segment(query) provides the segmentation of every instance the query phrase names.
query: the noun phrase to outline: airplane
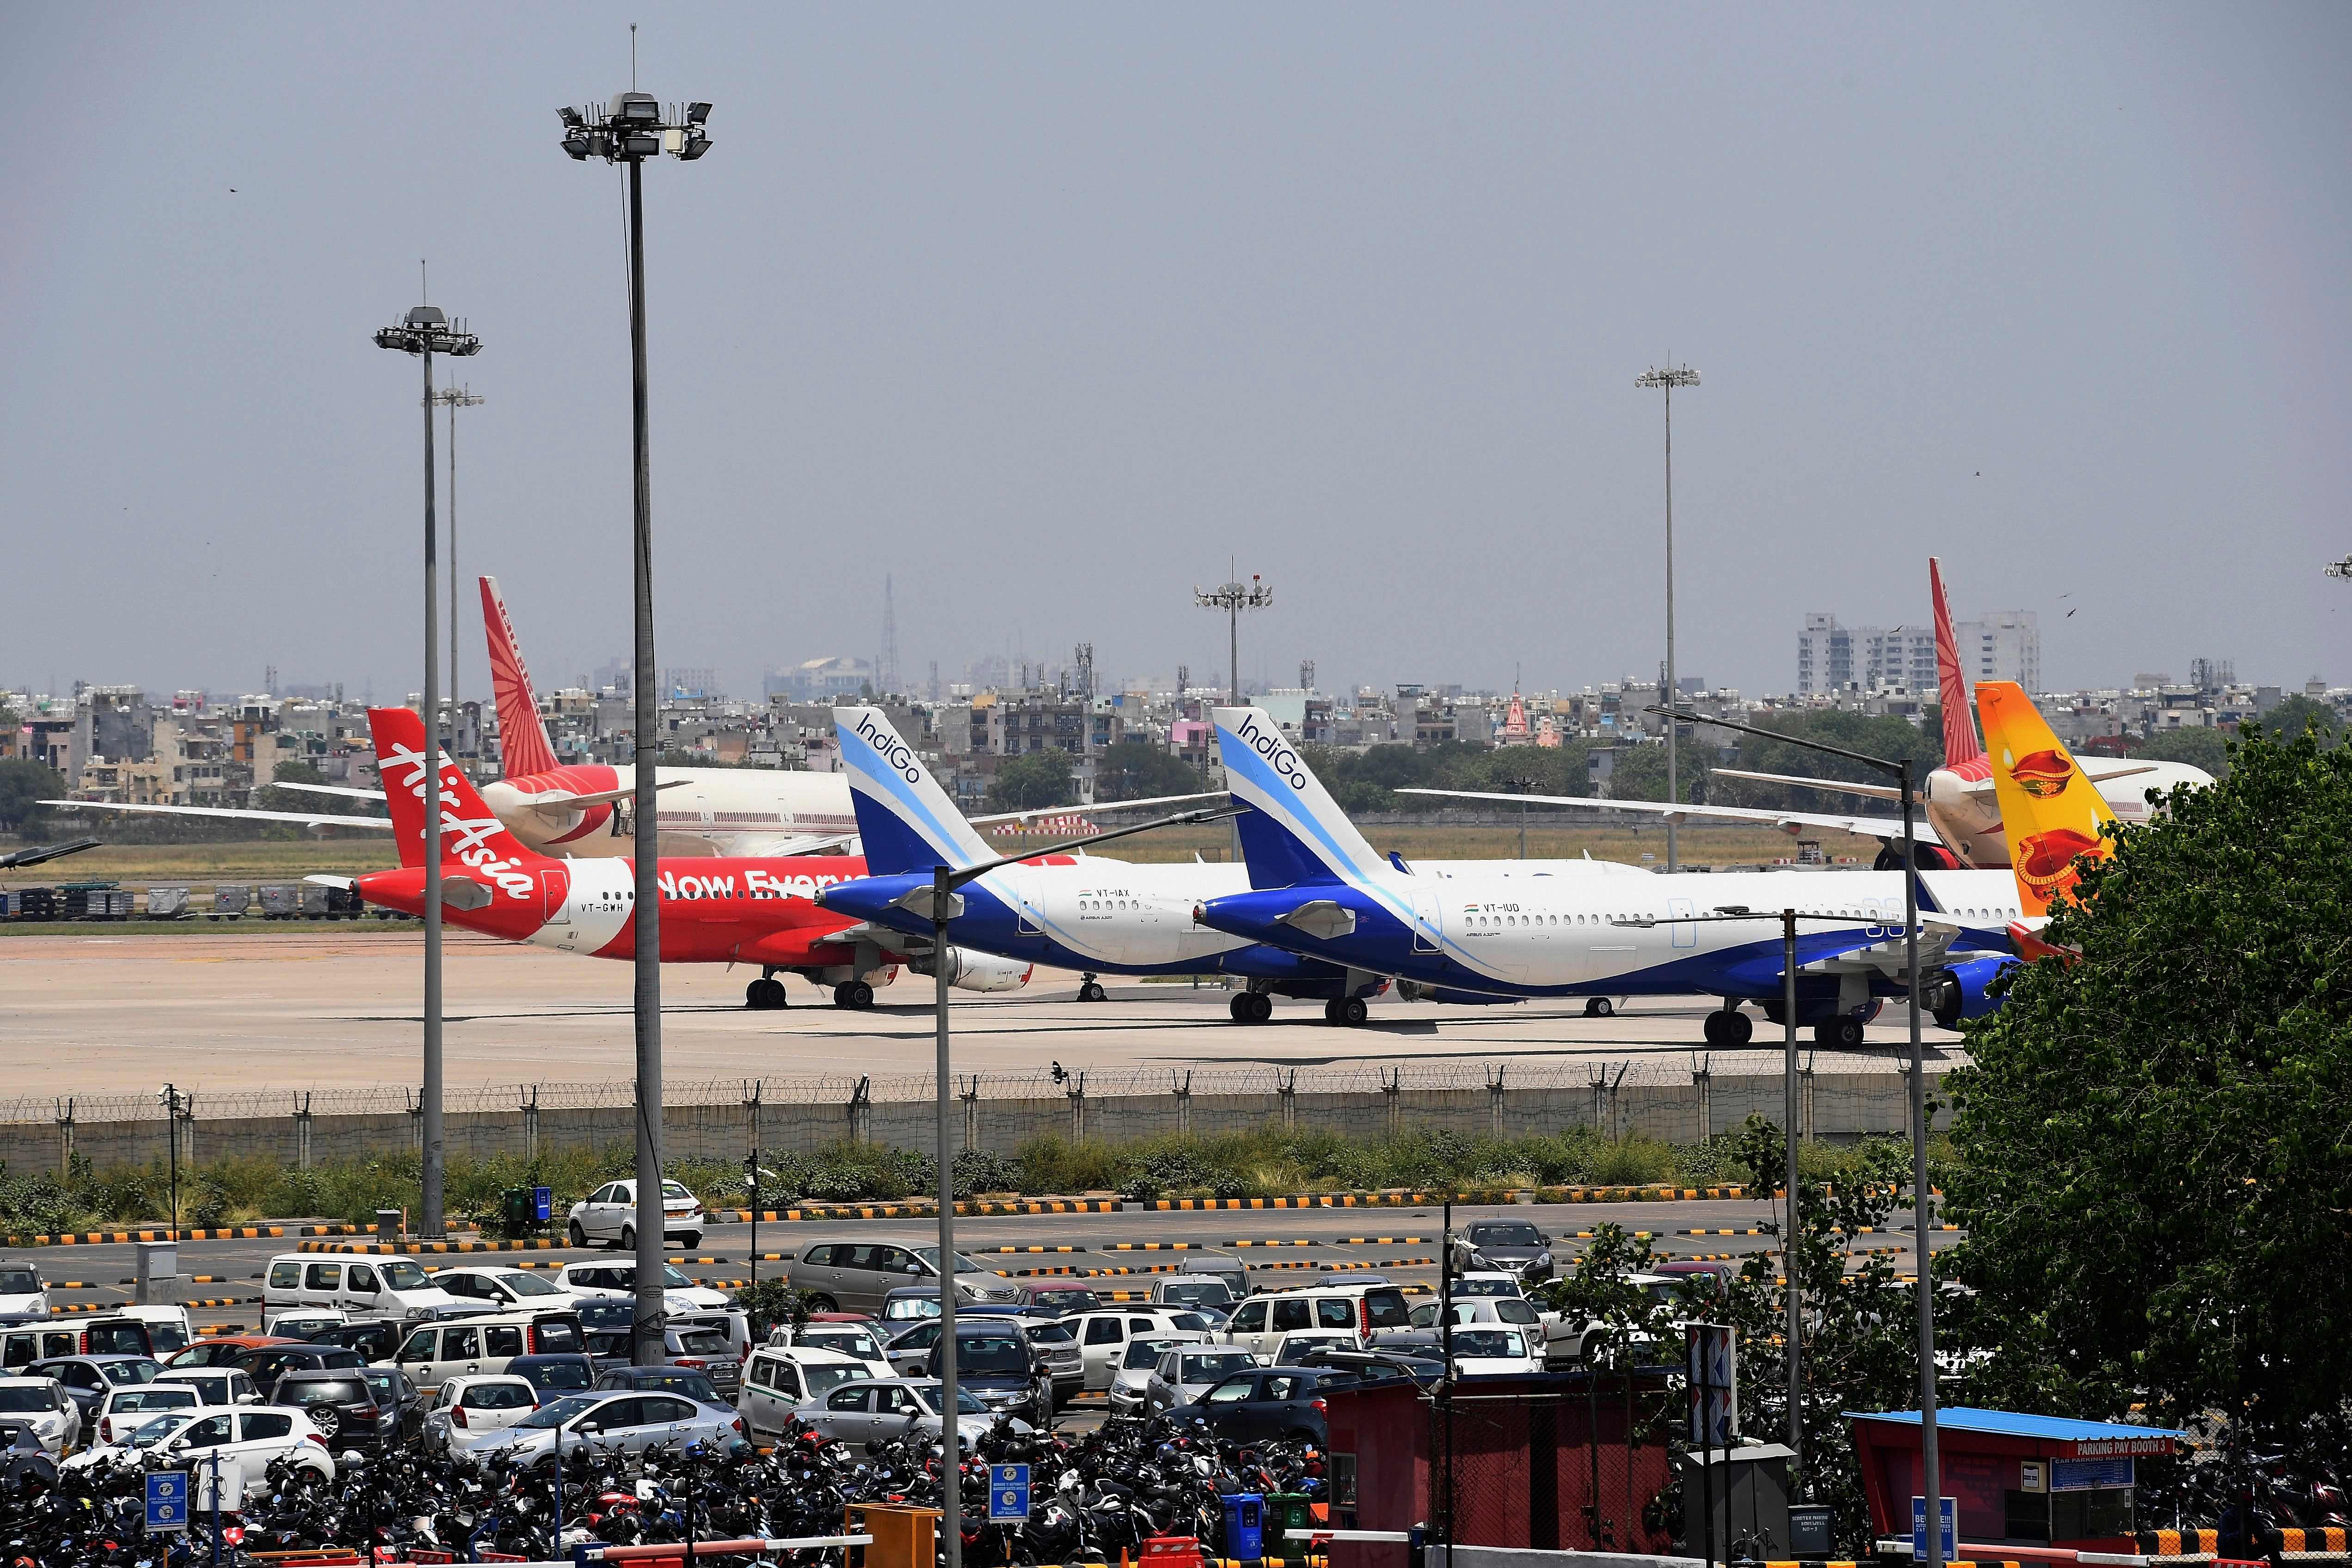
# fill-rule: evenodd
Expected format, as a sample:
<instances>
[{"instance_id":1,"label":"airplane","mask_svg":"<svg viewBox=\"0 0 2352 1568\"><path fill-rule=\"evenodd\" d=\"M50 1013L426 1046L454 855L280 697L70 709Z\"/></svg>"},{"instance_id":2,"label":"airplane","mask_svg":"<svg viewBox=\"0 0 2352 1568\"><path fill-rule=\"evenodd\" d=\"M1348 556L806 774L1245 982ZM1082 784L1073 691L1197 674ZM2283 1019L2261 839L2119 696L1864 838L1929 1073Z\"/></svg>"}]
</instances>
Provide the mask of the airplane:
<instances>
[{"instance_id":1,"label":"airplane","mask_svg":"<svg viewBox=\"0 0 2352 1568\"><path fill-rule=\"evenodd\" d=\"M930 974L930 946L823 909L814 900L819 891L860 876L866 868L859 857L699 857L664 858L659 867L661 958L665 962L744 964L761 970L747 988L747 1005L759 1009L786 1005L780 973L792 972L833 989L835 1006L870 1007L875 985L891 983L900 964ZM635 862L625 857L556 858L542 855L507 829L446 752L439 752L444 919L467 929L516 942L615 960L635 957ZM308 880L350 888L369 904L421 915L424 907L426 828L423 810L426 737L420 716L404 707L369 710L380 775L384 778L401 866L350 878L314 876ZM950 948L951 983L976 991L1014 990L1027 983L1031 966Z\"/></svg>"},{"instance_id":2,"label":"airplane","mask_svg":"<svg viewBox=\"0 0 2352 1568\"><path fill-rule=\"evenodd\" d=\"M625 854L633 846L634 767L597 763L562 764L555 755L496 578L478 578L500 742L502 778L481 785L483 799L507 830L537 852L571 858ZM659 843L663 856L704 854L748 857L793 856L850 848L857 832L846 781L840 774L766 768L657 767ZM64 807L261 821L310 827L336 826L390 831L387 818L253 809L62 800L44 803ZM283 781L275 789L382 802L383 789ZM1212 793L1099 803L1085 809L1090 816L1217 797ZM1026 821L1071 808L993 813L970 819L978 823Z\"/></svg>"},{"instance_id":3,"label":"airplane","mask_svg":"<svg viewBox=\"0 0 2352 1568\"><path fill-rule=\"evenodd\" d=\"M1081 971L1080 1000L1104 999L1097 974L1225 974L1247 981L1228 1005L1235 1022L1265 1022L1276 995L1324 1001L1330 1022L1361 1022L1368 1014L1362 998L1386 988L1385 976L1221 935L1192 922L1193 905L1250 886L1245 868L1230 862L1141 864L1081 854L1064 864L1016 864L988 873L962 888L963 912L950 922L950 934L961 947ZM830 884L817 894L824 907L910 935L929 933L929 903L909 908L910 896L930 886L937 865L964 870L999 858L978 837L881 710L868 706L835 708L835 725L870 874L860 881ZM1606 861L1498 862L1491 873L1500 883L1530 889L1560 882L1649 878L1640 869Z\"/></svg>"},{"instance_id":4,"label":"airplane","mask_svg":"<svg viewBox=\"0 0 2352 1568\"><path fill-rule=\"evenodd\" d=\"M1977 698L1990 750L1987 756L2002 820L2015 828L2013 872L2020 890L2021 913L2011 936L2037 933L2053 904L2074 894L2085 862L2105 859L2113 852L2112 831L2119 819L2082 763L2060 742L2029 696L2015 683L1984 682L1978 686Z\"/></svg>"},{"instance_id":5,"label":"airplane","mask_svg":"<svg viewBox=\"0 0 2352 1568\"><path fill-rule=\"evenodd\" d=\"M1253 809L1237 820L1252 888L1202 900L1192 918L1205 927L1360 971L1390 976L1440 1001L1476 1002L1598 994L1717 995L1726 1005L1706 1019L1707 1043L1725 1048L1746 1044L1754 1026L1740 1006L1757 1000L1772 1022L1783 1021L1782 909L1815 917L1799 930L1798 1015L1822 1045L1855 1048L1884 999L1906 990L1903 874L1917 876L1924 1002L1946 1028L1997 1006L1985 988L2014 958L2003 941L2021 892L2011 874L1983 871L1639 874L1639 880L1560 881L1545 889L1498 875L1492 863L1419 868L1375 853L1268 716L1258 708L1214 709L1216 738L1234 800Z\"/></svg>"}]
</instances>

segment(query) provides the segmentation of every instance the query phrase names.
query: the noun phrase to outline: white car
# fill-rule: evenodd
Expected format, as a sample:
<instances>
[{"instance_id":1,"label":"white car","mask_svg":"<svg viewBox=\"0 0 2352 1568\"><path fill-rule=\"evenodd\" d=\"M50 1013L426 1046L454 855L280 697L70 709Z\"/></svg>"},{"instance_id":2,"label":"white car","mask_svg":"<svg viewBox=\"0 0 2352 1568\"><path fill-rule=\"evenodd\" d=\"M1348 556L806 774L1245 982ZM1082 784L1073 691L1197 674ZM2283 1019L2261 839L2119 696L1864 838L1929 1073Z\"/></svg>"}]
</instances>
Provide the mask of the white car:
<instances>
[{"instance_id":1,"label":"white car","mask_svg":"<svg viewBox=\"0 0 2352 1568\"><path fill-rule=\"evenodd\" d=\"M140 1427L166 1413L193 1411L206 1402L196 1388L185 1384L159 1379L142 1385L111 1389L101 1397L95 1414L92 1441L102 1444L116 1444Z\"/></svg>"},{"instance_id":2,"label":"white car","mask_svg":"<svg viewBox=\"0 0 2352 1568\"><path fill-rule=\"evenodd\" d=\"M36 1267L29 1263L11 1260L0 1262L0 1324L12 1324L46 1319L51 1314L47 1289Z\"/></svg>"},{"instance_id":3,"label":"white car","mask_svg":"<svg viewBox=\"0 0 2352 1568\"><path fill-rule=\"evenodd\" d=\"M627 1251L635 1246L637 1220L637 1186L632 1178L605 1183L568 1210L566 1231L571 1246L583 1249L594 1242L610 1242ZM699 1245L707 1221L698 1199L683 1184L665 1179L662 1185L664 1240L677 1240L689 1249Z\"/></svg>"},{"instance_id":4,"label":"white car","mask_svg":"<svg viewBox=\"0 0 2352 1568\"><path fill-rule=\"evenodd\" d=\"M207 1407L158 1416L114 1444L93 1446L62 1462L65 1468L154 1457L168 1460L167 1468L194 1470L205 1465L216 1451L225 1461L237 1461L247 1499L267 1493L268 1463L281 1457L331 1481L335 1473L335 1462L320 1431L299 1411L275 1406L245 1406L228 1410Z\"/></svg>"},{"instance_id":5,"label":"white car","mask_svg":"<svg viewBox=\"0 0 2352 1568\"><path fill-rule=\"evenodd\" d=\"M782 1324L771 1330L768 1343L772 1347L805 1348L830 1352L856 1360L866 1368L865 1375L877 1379L891 1379L899 1375L885 1345L873 1328L864 1323L817 1322L794 1329Z\"/></svg>"},{"instance_id":6,"label":"white car","mask_svg":"<svg viewBox=\"0 0 2352 1568\"><path fill-rule=\"evenodd\" d=\"M540 1407L536 1387L521 1375L457 1375L441 1385L438 1395L424 1416L424 1437L427 1447L449 1453L488 1434L516 1425Z\"/></svg>"},{"instance_id":7,"label":"white car","mask_svg":"<svg viewBox=\"0 0 2352 1568\"><path fill-rule=\"evenodd\" d=\"M330 1309L353 1320L390 1319L411 1322L432 1320L447 1308L462 1305L458 1299L436 1288L422 1267L407 1258L354 1259L288 1252L271 1258L265 1273L264 1302L268 1322L293 1308Z\"/></svg>"},{"instance_id":8,"label":"white car","mask_svg":"<svg viewBox=\"0 0 2352 1568\"><path fill-rule=\"evenodd\" d=\"M562 1308L575 1305L582 1298L558 1282L558 1278L550 1273L489 1265L441 1269L431 1276L436 1286L467 1301L488 1304L502 1312Z\"/></svg>"},{"instance_id":9,"label":"white car","mask_svg":"<svg viewBox=\"0 0 2352 1568\"><path fill-rule=\"evenodd\" d=\"M1144 1401L1148 1413L1158 1414L1180 1405L1194 1405L1205 1400L1210 1390L1235 1373L1246 1371L1258 1363L1250 1353L1231 1346L1203 1343L1174 1346L1161 1354L1145 1378Z\"/></svg>"},{"instance_id":10,"label":"white car","mask_svg":"<svg viewBox=\"0 0 2352 1568\"><path fill-rule=\"evenodd\" d=\"M28 1430L47 1453L58 1458L79 1441L83 1423L79 1406L56 1380L44 1376L0 1376L0 1448L14 1441L17 1430Z\"/></svg>"},{"instance_id":11,"label":"white car","mask_svg":"<svg viewBox=\"0 0 2352 1568\"><path fill-rule=\"evenodd\" d=\"M635 1264L576 1262L566 1265L556 1277L559 1288L581 1299L634 1298L635 1276ZM721 1291L698 1286L673 1264L664 1263L663 1286L666 1313L681 1308L703 1311L720 1311L732 1305L729 1298Z\"/></svg>"},{"instance_id":12,"label":"white car","mask_svg":"<svg viewBox=\"0 0 2352 1568\"><path fill-rule=\"evenodd\" d=\"M1482 1325L1455 1327L1451 1336L1454 1370L1465 1376L1538 1373L1546 1369L1541 1333L1526 1328Z\"/></svg>"},{"instance_id":13,"label":"white car","mask_svg":"<svg viewBox=\"0 0 2352 1568\"><path fill-rule=\"evenodd\" d=\"M1520 1277L1505 1271L1473 1271L1454 1276L1449 1287L1454 1299L1514 1297L1524 1298L1526 1294Z\"/></svg>"},{"instance_id":14,"label":"white car","mask_svg":"<svg viewBox=\"0 0 2352 1568\"><path fill-rule=\"evenodd\" d=\"M1078 1340L1084 1368L1084 1386L1090 1390L1108 1391L1129 1343L1136 1337L1209 1338L1211 1331L1207 1319L1187 1310L1143 1304L1112 1306L1066 1316L1060 1321Z\"/></svg>"},{"instance_id":15,"label":"white car","mask_svg":"<svg viewBox=\"0 0 2352 1568\"><path fill-rule=\"evenodd\" d=\"M1159 1364L1163 1351L1171 1350L1181 1343L1197 1341L1200 1336L1187 1334L1179 1336L1160 1335L1131 1338L1115 1369L1108 1397L1110 1409L1117 1414L1132 1414L1145 1409L1147 1386L1154 1368Z\"/></svg>"},{"instance_id":16,"label":"white car","mask_svg":"<svg viewBox=\"0 0 2352 1568\"><path fill-rule=\"evenodd\" d=\"M746 1363L736 1405L753 1438L782 1434L785 1419L797 1406L820 1398L843 1383L871 1378L872 1372L868 1363L827 1350L807 1347L757 1349Z\"/></svg>"},{"instance_id":17,"label":"white car","mask_svg":"<svg viewBox=\"0 0 2352 1568\"><path fill-rule=\"evenodd\" d=\"M941 1430L941 1385L937 1380L856 1380L838 1385L819 1399L803 1403L793 1413L802 1423L826 1437L844 1442L875 1445L896 1439L916 1429L937 1436ZM975 1444L1001 1421L1013 1436L1027 1436L1034 1428L1015 1417L995 1414L970 1388L958 1388L958 1426L961 1443Z\"/></svg>"},{"instance_id":18,"label":"white car","mask_svg":"<svg viewBox=\"0 0 2352 1568\"><path fill-rule=\"evenodd\" d=\"M247 1405L261 1403L261 1396L245 1371L231 1367L182 1367L164 1370L148 1386L180 1384L195 1389L200 1404L211 1406Z\"/></svg>"}]
</instances>

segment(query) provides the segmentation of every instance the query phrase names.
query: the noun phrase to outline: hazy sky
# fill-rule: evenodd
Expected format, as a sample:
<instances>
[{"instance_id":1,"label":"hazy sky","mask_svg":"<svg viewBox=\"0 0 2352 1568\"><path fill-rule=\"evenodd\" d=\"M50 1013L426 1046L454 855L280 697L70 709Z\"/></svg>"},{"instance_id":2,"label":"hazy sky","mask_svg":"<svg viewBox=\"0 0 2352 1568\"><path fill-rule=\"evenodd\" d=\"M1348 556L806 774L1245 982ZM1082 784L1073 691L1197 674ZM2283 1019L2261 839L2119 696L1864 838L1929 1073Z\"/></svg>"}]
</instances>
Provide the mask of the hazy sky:
<instances>
[{"instance_id":1,"label":"hazy sky","mask_svg":"<svg viewBox=\"0 0 2352 1568\"><path fill-rule=\"evenodd\" d=\"M393 695L419 684L420 476L415 363L369 340L417 299L417 266L488 345L459 374L489 402L461 415L461 564L500 575L542 689L572 681L627 647L628 374L619 172L562 156L555 110L624 89L634 18L646 90L715 101L709 156L647 170L658 633L663 664L711 665L740 693L771 665L877 648L887 570L908 674L997 651L1058 659L1089 638L1106 676L1223 668L1223 622L1190 601L1235 555L1277 591L1244 630L1244 672L1286 685L1313 657L1322 681L1585 684L1655 667L1662 652L1660 399L1632 382L1671 354L1705 376L1675 403L1681 670L1754 692L1788 688L1803 612L1890 624L1926 618L1925 557L1944 556L1958 609L2039 609L2048 685L2108 684L2210 653L2263 680L2352 679L2352 588L2319 570L2352 549L2352 9L2342 5L1798 5L30 6L0 12L0 78L19 129L1 181L0 297L10 358L0 408L0 685L111 681L256 690L265 671ZM485 665L469 593L464 682L481 695Z\"/></svg>"}]
</instances>

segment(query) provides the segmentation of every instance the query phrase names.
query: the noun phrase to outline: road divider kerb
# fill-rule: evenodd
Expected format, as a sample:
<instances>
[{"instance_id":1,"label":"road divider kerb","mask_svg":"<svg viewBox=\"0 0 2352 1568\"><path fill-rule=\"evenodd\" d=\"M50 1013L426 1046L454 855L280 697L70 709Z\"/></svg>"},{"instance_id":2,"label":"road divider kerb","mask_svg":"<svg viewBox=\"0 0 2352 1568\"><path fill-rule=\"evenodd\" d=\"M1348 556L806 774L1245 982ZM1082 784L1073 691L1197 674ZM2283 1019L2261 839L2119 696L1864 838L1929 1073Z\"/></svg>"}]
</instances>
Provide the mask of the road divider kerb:
<instances>
[{"instance_id":1,"label":"road divider kerb","mask_svg":"<svg viewBox=\"0 0 2352 1568\"><path fill-rule=\"evenodd\" d=\"M530 1238L508 1240L404 1240L396 1243L362 1242L305 1241L298 1245L298 1250L308 1252L373 1255L428 1255L517 1250L552 1249L566 1244L551 1239Z\"/></svg>"}]
</instances>

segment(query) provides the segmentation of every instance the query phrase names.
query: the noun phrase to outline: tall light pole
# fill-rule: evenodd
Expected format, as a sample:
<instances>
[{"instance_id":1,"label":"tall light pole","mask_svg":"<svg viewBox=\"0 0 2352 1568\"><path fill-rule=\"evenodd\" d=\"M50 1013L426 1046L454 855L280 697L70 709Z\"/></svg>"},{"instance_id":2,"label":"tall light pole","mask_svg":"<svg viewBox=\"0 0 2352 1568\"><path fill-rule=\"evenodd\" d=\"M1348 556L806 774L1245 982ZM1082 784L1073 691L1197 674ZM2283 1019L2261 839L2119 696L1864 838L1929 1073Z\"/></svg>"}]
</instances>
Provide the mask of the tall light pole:
<instances>
[{"instance_id":1,"label":"tall light pole","mask_svg":"<svg viewBox=\"0 0 2352 1568\"><path fill-rule=\"evenodd\" d=\"M1225 611L1229 618L1229 684L1232 706L1241 706L1238 671L1238 614L1245 610L1259 610L1272 605L1272 588L1255 573L1248 584L1231 580L1213 591L1195 590L1196 606Z\"/></svg>"},{"instance_id":2,"label":"tall light pole","mask_svg":"<svg viewBox=\"0 0 2352 1568\"><path fill-rule=\"evenodd\" d=\"M434 404L433 356L470 357L479 352L480 340L459 326L453 328L441 309L422 304L408 312L400 325L381 329L373 338L378 346L418 355L423 368L425 664L421 707L428 743L437 753L424 766L424 812L432 841L425 847L425 953L421 1121L422 1150L419 1234L437 1238L445 1233L444 1199L445 1134L442 1022L442 854L438 750L439 743L435 483L432 413Z\"/></svg>"},{"instance_id":3,"label":"tall light pole","mask_svg":"<svg viewBox=\"0 0 2352 1568\"><path fill-rule=\"evenodd\" d=\"M456 414L457 408L479 406L487 402L486 396L470 393L470 388L447 387L434 394L434 402L448 409L448 573L451 616L449 630L449 673L450 749L455 756L461 708L458 680L458 653L462 618L457 553L457 453Z\"/></svg>"},{"instance_id":4,"label":"tall light pole","mask_svg":"<svg viewBox=\"0 0 2352 1568\"><path fill-rule=\"evenodd\" d=\"M631 90L604 104L558 110L565 129L561 146L575 162L595 157L625 168L633 390L635 632L632 664L634 778L634 934L636 1104L634 1363L656 1365L664 1360L662 1295L664 1231L660 1140L662 1128L656 702L652 601L647 361L641 182L643 163L666 152L688 162L701 158L711 145L703 128L712 105L698 101L668 113L652 95Z\"/></svg>"},{"instance_id":5,"label":"tall light pole","mask_svg":"<svg viewBox=\"0 0 2352 1568\"><path fill-rule=\"evenodd\" d=\"M1671 395L1675 387L1695 387L1700 384L1699 373L1685 365L1661 370L1654 368L1636 379L1636 388L1663 390L1664 396L1665 439L1664 540L1665 619L1666 646L1665 682L1668 689L1662 701L1678 710L1681 705L1676 675L1675 643L1674 559L1672 524ZM1666 739L1670 802L1679 803L1677 768L1677 720L1667 720ZM1678 870L1677 826L1672 816L1668 815L1668 872Z\"/></svg>"}]
</instances>

